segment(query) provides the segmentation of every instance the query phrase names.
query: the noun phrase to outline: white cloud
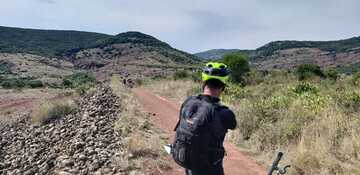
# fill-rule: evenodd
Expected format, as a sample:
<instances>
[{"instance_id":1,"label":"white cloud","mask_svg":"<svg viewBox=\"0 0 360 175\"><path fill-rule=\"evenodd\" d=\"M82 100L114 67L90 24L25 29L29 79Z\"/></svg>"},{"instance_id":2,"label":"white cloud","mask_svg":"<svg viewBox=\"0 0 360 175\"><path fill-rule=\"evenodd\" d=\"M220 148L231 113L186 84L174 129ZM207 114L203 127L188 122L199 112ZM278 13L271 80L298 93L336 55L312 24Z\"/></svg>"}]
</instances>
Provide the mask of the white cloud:
<instances>
[{"instance_id":1,"label":"white cloud","mask_svg":"<svg viewBox=\"0 0 360 175\"><path fill-rule=\"evenodd\" d=\"M180 1L170 0L65 0L58 1L52 0L13 0L4 2L0 8L0 25L32 28L65 29L90 31L114 34L130 30L134 30L153 35L177 48L192 52L216 48L245 48L252 49L274 40L294 39L301 40L325 40L340 39L360 35L360 13L358 9L360 1L356 0L306 0L300 1L278 0L271 1L265 0L229 0L225 1L205 0L184 0Z\"/></svg>"}]
</instances>

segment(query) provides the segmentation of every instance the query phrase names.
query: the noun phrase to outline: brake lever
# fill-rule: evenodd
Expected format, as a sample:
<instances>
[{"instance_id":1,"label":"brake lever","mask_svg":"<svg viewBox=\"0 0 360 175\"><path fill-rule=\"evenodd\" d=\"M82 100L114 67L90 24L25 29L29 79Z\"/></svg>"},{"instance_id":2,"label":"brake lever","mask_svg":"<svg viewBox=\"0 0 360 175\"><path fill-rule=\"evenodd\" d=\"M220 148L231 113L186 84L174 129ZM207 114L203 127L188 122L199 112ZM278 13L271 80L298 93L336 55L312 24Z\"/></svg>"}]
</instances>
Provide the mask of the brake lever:
<instances>
[{"instance_id":1,"label":"brake lever","mask_svg":"<svg viewBox=\"0 0 360 175\"><path fill-rule=\"evenodd\" d=\"M287 169L291 167L291 165L287 165L283 168L279 168L278 166L277 171L277 175L283 175L287 173Z\"/></svg>"}]
</instances>

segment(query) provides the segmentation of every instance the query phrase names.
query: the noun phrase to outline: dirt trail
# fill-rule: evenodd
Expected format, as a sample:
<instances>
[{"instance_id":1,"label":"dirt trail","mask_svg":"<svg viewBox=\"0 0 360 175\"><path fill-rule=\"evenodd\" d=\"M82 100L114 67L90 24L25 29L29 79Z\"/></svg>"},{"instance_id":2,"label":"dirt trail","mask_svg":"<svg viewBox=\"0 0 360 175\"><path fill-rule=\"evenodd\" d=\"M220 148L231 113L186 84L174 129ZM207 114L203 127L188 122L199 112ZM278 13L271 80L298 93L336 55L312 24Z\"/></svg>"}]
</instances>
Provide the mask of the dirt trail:
<instances>
[{"instance_id":1,"label":"dirt trail","mask_svg":"<svg viewBox=\"0 0 360 175\"><path fill-rule=\"evenodd\" d=\"M146 111L154 114L153 117L154 124L168 133L171 139L173 133L173 127L175 126L178 119L178 112L180 107L174 103L167 100L163 98L153 94L141 88L134 88L133 92L143 106ZM224 167L226 175L265 175L266 173L264 169L249 158L241 153L233 144L229 143L225 143L225 148L227 152L227 155L224 159ZM172 175L179 175L184 174L183 170L177 166L173 162L174 169L170 172L166 172Z\"/></svg>"}]
</instances>

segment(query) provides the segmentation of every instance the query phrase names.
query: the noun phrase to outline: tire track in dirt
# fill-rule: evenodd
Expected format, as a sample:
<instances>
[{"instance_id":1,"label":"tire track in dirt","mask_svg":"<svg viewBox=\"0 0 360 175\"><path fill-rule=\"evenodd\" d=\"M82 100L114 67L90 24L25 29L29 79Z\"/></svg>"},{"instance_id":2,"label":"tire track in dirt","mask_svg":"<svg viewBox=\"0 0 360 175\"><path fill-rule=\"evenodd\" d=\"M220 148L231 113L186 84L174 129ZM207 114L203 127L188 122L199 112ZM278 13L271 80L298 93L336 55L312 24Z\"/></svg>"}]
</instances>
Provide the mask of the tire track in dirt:
<instances>
[{"instance_id":1,"label":"tire track in dirt","mask_svg":"<svg viewBox=\"0 0 360 175\"><path fill-rule=\"evenodd\" d=\"M169 134L170 142L171 142L174 133L173 128L178 120L179 106L174 103L167 100L166 99L153 94L141 88L136 88L132 90L132 91L143 106L144 110L155 114L151 118L156 126L162 129ZM225 143L225 148L227 152L227 156L224 158L224 167L226 175L265 175L266 173L265 169L261 166L257 165L255 161L244 155L231 143ZM170 175L179 175L184 174L183 169L172 162L172 166L174 169L170 172L166 172Z\"/></svg>"}]
</instances>

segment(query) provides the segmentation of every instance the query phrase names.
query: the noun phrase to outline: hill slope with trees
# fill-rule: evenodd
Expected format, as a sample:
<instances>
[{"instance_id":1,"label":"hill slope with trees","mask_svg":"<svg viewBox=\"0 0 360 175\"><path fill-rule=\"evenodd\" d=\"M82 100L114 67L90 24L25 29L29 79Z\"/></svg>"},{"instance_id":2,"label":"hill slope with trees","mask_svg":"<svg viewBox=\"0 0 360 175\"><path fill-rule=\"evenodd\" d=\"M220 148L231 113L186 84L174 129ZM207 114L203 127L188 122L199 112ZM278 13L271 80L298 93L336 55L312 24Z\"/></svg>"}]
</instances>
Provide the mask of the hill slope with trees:
<instances>
[{"instance_id":1,"label":"hill slope with trees","mask_svg":"<svg viewBox=\"0 0 360 175\"><path fill-rule=\"evenodd\" d=\"M52 57L63 58L85 49L98 48L102 49L107 46L115 44L130 44L134 47L141 46L156 48L155 50L160 52L160 54L170 57L177 57L173 59L182 63L188 62L193 63L199 61L195 56L182 51L176 50L166 43L159 40L154 37L138 32L127 32L116 35L110 35L98 33L77 31L53 30L47 30L29 29L9 27L4 27L0 26L0 53L25 53L48 57Z\"/></svg>"},{"instance_id":2,"label":"hill slope with trees","mask_svg":"<svg viewBox=\"0 0 360 175\"><path fill-rule=\"evenodd\" d=\"M248 55L251 62L261 69L290 69L301 64L308 64L306 63L316 64L322 67L330 67L338 69L345 72L357 70L360 70L358 66L360 62L360 37L354 37L348 39L332 41L275 41L267 44L254 50L226 49L215 49L195 54L200 57L206 59L221 59L225 54L232 53L240 53Z\"/></svg>"}]
</instances>

